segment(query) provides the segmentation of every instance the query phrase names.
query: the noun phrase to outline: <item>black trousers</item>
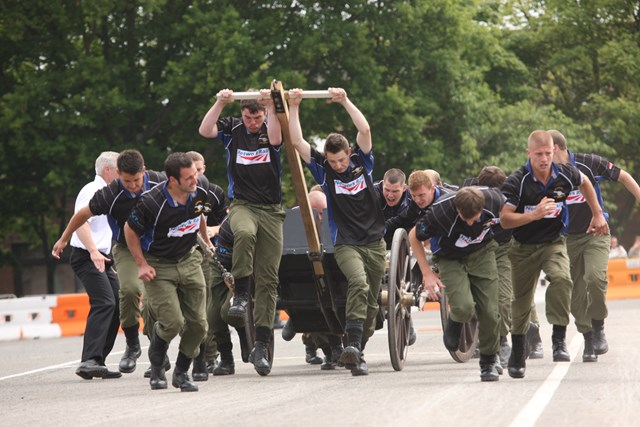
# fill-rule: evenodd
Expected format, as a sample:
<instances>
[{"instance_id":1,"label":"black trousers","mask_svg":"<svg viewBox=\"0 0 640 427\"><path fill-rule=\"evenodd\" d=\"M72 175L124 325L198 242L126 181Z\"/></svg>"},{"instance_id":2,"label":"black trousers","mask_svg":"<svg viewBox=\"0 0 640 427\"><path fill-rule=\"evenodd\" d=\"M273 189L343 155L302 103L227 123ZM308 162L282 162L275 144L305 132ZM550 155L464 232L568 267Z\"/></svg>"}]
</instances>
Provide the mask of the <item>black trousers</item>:
<instances>
[{"instance_id":1,"label":"black trousers","mask_svg":"<svg viewBox=\"0 0 640 427\"><path fill-rule=\"evenodd\" d=\"M106 358L113 348L119 327L119 283L115 272L109 263L105 265L105 272L98 271L92 262L89 252L79 248L73 247L70 257L70 264L74 272L83 284L89 297L90 307L85 330L81 362L93 359L100 364L104 364Z\"/></svg>"}]
</instances>

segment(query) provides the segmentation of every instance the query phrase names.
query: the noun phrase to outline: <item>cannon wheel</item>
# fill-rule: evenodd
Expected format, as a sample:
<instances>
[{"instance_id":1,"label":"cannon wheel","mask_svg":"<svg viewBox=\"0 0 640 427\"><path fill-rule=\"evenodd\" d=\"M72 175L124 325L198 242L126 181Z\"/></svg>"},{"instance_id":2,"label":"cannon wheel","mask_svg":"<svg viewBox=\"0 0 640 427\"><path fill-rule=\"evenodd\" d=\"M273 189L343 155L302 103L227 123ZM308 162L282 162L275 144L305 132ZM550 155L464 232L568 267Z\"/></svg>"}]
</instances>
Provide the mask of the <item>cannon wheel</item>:
<instances>
[{"instance_id":1,"label":"cannon wheel","mask_svg":"<svg viewBox=\"0 0 640 427\"><path fill-rule=\"evenodd\" d=\"M410 314L411 307L405 307L402 302L405 289L410 283L410 251L406 230L398 229L394 234L390 254L390 260L388 278L387 314L388 330L388 339L391 362L394 370L398 371L402 370L408 353L408 338L411 319Z\"/></svg>"},{"instance_id":2,"label":"cannon wheel","mask_svg":"<svg viewBox=\"0 0 640 427\"><path fill-rule=\"evenodd\" d=\"M449 351L449 352L454 360L461 363L465 362L472 358L476 348L478 340L478 322L477 317L474 317L471 321L464 324L460 336L459 349L456 351ZM443 331L445 330L450 309L448 304L448 300L445 292L441 292L441 297L439 301L440 307L440 314Z\"/></svg>"},{"instance_id":3,"label":"cannon wheel","mask_svg":"<svg viewBox=\"0 0 640 427\"><path fill-rule=\"evenodd\" d=\"M251 349L253 349L255 341L255 335L256 335L253 311L255 306L255 282L252 278L251 283L251 297L247 306L247 315L245 318L245 329L247 341ZM268 346L268 360L271 368L273 364L274 354L274 332L272 327L271 330L271 335L270 342Z\"/></svg>"}]
</instances>

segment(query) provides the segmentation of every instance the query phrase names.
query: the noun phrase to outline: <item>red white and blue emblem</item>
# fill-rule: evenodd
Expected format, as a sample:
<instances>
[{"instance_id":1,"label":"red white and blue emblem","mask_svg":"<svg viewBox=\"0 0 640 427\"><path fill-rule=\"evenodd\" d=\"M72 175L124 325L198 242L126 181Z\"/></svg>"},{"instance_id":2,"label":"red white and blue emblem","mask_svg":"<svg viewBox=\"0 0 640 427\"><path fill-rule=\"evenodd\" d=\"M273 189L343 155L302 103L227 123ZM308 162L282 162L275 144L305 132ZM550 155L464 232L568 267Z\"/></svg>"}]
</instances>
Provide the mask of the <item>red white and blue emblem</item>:
<instances>
[{"instance_id":1,"label":"red white and blue emblem","mask_svg":"<svg viewBox=\"0 0 640 427\"><path fill-rule=\"evenodd\" d=\"M338 180L335 180L335 188L336 194L354 195L358 193L366 188L366 182L363 174L351 182L344 183Z\"/></svg>"},{"instance_id":2,"label":"red white and blue emblem","mask_svg":"<svg viewBox=\"0 0 640 427\"><path fill-rule=\"evenodd\" d=\"M270 153L269 148L262 148L255 151L247 151L238 149L237 151L236 164L249 165L270 163Z\"/></svg>"}]
</instances>

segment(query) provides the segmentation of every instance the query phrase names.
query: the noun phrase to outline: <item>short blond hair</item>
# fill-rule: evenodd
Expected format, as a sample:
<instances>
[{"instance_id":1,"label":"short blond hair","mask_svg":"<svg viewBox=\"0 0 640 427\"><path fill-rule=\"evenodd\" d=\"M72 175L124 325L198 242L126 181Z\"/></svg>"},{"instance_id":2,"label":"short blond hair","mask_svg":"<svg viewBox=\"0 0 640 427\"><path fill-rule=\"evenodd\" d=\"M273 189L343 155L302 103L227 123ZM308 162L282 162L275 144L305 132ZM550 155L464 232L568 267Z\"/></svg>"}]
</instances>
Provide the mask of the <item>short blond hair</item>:
<instances>
[{"instance_id":1,"label":"short blond hair","mask_svg":"<svg viewBox=\"0 0 640 427\"><path fill-rule=\"evenodd\" d=\"M417 190L419 187L423 186L427 189L429 189L434 185L431 177L429 173L425 170L416 170L411 173L408 180L409 189L413 191Z\"/></svg>"}]
</instances>

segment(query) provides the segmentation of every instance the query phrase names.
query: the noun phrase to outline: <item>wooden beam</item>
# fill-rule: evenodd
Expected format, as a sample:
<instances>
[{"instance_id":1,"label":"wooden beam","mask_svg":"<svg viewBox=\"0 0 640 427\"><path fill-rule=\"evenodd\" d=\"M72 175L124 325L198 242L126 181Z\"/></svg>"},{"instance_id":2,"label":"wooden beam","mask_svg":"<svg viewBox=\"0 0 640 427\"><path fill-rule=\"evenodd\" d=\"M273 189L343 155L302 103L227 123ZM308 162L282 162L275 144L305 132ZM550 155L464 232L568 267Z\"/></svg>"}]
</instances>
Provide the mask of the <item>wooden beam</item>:
<instances>
[{"instance_id":1,"label":"wooden beam","mask_svg":"<svg viewBox=\"0 0 640 427\"><path fill-rule=\"evenodd\" d=\"M286 101L287 96L281 82L274 80L271 86L271 93L274 103L278 120L279 120L284 139L284 143L290 168L296 196L298 201L304 226L310 253L319 255L321 251L321 247L317 229L308 197L308 193L301 160L291 141L289 130L289 116L288 105ZM317 276L325 275L322 262L318 259L312 261L314 272ZM328 91L304 91L303 95L309 92L313 92L317 93L322 92L327 94L322 98L329 98Z\"/></svg>"}]
</instances>

